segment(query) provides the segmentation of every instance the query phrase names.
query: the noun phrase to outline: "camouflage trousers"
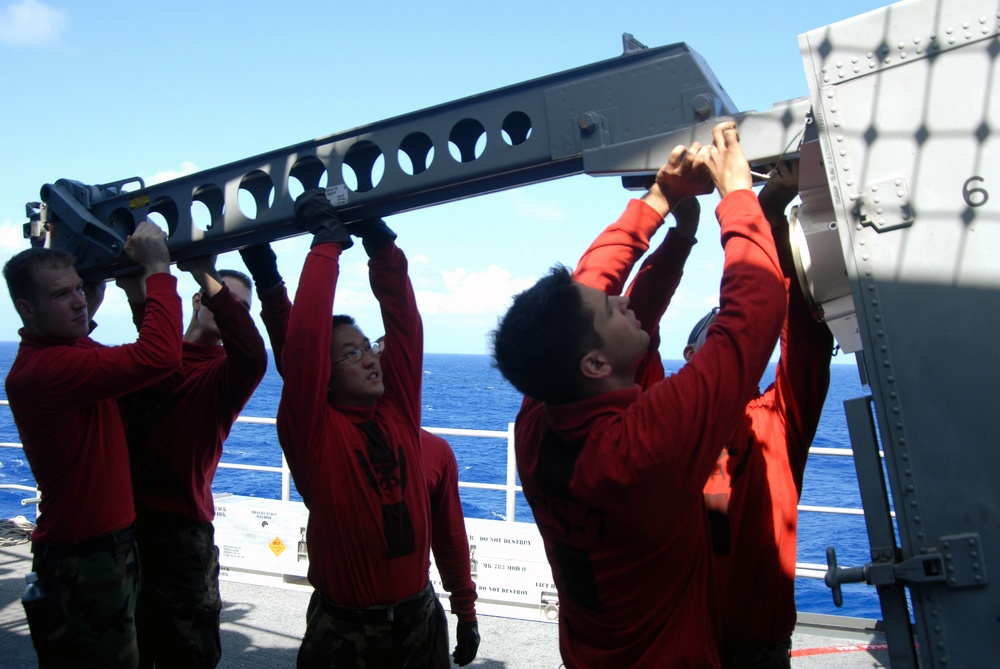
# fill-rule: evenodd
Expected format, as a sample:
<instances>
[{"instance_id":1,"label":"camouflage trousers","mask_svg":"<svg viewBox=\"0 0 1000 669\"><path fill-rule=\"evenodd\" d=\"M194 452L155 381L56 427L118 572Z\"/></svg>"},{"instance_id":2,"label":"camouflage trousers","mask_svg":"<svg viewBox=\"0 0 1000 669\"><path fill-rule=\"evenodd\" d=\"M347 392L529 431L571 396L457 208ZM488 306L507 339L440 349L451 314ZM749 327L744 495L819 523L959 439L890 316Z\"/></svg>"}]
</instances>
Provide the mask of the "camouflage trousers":
<instances>
[{"instance_id":1,"label":"camouflage trousers","mask_svg":"<svg viewBox=\"0 0 1000 669\"><path fill-rule=\"evenodd\" d=\"M370 609L352 609L335 605L315 590L307 610L307 628L298 654L297 665L298 669L323 669L351 667L361 669L425 669L448 665L446 626L444 643L440 643L439 626L447 624L430 584L421 593L392 607L378 607Z\"/></svg>"},{"instance_id":2,"label":"camouflage trousers","mask_svg":"<svg viewBox=\"0 0 1000 669\"><path fill-rule=\"evenodd\" d=\"M138 668L138 654L134 618L136 587L136 557L134 531L131 527L118 532L70 545L34 544L32 569L38 576L36 596L23 601L33 643L42 669L107 667Z\"/></svg>"},{"instance_id":3,"label":"camouflage trousers","mask_svg":"<svg viewBox=\"0 0 1000 669\"><path fill-rule=\"evenodd\" d=\"M431 632L431 654L427 669L452 669L453 665L450 654L449 633L447 615L438 597L434 596L435 609L434 616L436 620Z\"/></svg>"},{"instance_id":4,"label":"camouflage trousers","mask_svg":"<svg viewBox=\"0 0 1000 669\"><path fill-rule=\"evenodd\" d=\"M136 625L141 667L211 669L217 665L221 657L219 571L218 550L214 543L214 526L209 523L200 523L142 513L137 520L137 543L139 555L139 581L136 611Z\"/></svg>"}]
</instances>

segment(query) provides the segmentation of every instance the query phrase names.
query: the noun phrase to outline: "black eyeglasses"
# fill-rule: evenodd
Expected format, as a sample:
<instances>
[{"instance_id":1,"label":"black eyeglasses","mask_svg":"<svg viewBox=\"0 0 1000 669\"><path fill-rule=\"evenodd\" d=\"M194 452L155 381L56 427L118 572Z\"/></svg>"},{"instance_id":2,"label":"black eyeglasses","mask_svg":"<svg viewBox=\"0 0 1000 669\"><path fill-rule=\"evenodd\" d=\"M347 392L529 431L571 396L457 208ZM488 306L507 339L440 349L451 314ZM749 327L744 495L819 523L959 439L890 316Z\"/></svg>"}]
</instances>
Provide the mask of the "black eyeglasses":
<instances>
[{"instance_id":1,"label":"black eyeglasses","mask_svg":"<svg viewBox=\"0 0 1000 669\"><path fill-rule=\"evenodd\" d=\"M365 353L367 353L376 358L380 357L383 350L384 346L380 341L373 344L368 344L362 348L354 348L341 358L331 363L335 365L348 360L351 364L360 362Z\"/></svg>"}]
</instances>

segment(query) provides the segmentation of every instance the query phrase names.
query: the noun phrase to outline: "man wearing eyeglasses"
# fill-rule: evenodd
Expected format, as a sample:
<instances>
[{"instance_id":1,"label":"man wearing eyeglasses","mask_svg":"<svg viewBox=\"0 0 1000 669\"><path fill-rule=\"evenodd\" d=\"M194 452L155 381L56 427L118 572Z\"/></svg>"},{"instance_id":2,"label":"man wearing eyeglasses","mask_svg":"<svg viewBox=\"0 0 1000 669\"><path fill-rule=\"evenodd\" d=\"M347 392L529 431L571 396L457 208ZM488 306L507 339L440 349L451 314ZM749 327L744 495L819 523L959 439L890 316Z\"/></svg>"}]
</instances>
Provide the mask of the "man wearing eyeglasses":
<instances>
[{"instance_id":1,"label":"man wearing eyeglasses","mask_svg":"<svg viewBox=\"0 0 1000 669\"><path fill-rule=\"evenodd\" d=\"M308 511L309 579L315 589L307 611L307 627L298 655L298 667L425 667L430 665L435 626L441 623L435 615L436 600L429 582L430 528L429 502L419 444L423 333L405 257L394 241L396 236L382 220L363 221L346 228L322 190L313 188L295 200L296 221L314 235L303 269L296 298L290 310L281 358L284 385L277 417L278 437ZM359 236L370 259L369 272L373 295L378 299L389 345L383 357L349 316L333 316L340 255L352 245L351 233Z\"/></svg>"},{"instance_id":2,"label":"man wearing eyeglasses","mask_svg":"<svg viewBox=\"0 0 1000 669\"><path fill-rule=\"evenodd\" d=\"M643 201L629 207L654 227L683 200L718 188L722 200L717 211L726 258L721 287L724 306L717 327L729 336L717 338L682 372L644 389L636 384L650 358L653 322L639 321L627 298L580 282L559 266L517 297L493 334L494 357L502 374L526 396L515 425L518 471L546 548L560 600L560 650L567 669L598 666L659 667L719 667L718 613L711 576L711 551L702 488L773 350L784 314L783 285L774 246L753 192L750 171L733 122L716 125L711 146L675 147Z\"/></svg>"}]
</instances>

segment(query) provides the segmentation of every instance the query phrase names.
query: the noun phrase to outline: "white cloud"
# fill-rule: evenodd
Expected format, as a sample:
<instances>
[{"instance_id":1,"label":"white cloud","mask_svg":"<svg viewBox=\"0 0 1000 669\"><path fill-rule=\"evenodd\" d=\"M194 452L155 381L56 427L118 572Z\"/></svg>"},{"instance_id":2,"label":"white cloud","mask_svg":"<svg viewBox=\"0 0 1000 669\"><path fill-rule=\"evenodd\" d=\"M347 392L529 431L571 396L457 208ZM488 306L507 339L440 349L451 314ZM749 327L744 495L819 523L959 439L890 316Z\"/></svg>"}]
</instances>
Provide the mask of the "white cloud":
<instances>
[{"instance_id":1,"label":"white cloud","mask_svg":"<svg viewBox=\"0 0 1000 669\"><path fill-rule=\"evenodd\" d=\"M179 169L173 169L163 170L146 179L145 182L147 186L161 183L199 171L197 167L192 161L183 161Z\"/></svg>"},{"instance_id":2,"label":"white cloud","mask_svg":"<svg viewBox=\"0 0 1000 669\"><path fill-rule=\"evenodd\" d=\"M0 9L0 44L15 47L29 46L45 47L57 44L61 41L62 34L68 30L70 22L68 13L34 0L22 0Z\"/></svg>"},{"instance_id":3,"label":"white cloud","mask_svg":"<svg viewBox=\"0 0 1000 669\"><path fill-rule=\"evenodd\" d=\"M30 246L23 236L23 222L17 222L9 220L5 220L0 227L0 257L6 258Z\"/></svg>"},{"instance_id":4,"label":"white cloud","mask_svg":"<svg viewBox=\"0 0 1000 669\"><path fill-rule=\"evenodd\" d=\"M432 282L422 282L424 289L417 291L416 296L422 315L428 316L458 314L465 315L496 315L505 311L514 295L533 285L535 279L514 277L512 273L492 263L484 272L469 272L462 268L457 268L453 271L440 270L440 282L436 282L436 290L430 288Z\"/></svg>"}]
</instances>

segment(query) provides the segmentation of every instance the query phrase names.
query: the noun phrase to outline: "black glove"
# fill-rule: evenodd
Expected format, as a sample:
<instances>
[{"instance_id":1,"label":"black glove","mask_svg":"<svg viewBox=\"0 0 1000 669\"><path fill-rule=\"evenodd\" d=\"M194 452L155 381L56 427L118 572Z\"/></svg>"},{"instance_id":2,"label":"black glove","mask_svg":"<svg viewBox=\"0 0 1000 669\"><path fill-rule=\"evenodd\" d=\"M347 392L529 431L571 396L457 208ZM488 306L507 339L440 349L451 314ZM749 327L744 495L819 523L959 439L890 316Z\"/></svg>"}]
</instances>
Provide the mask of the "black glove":
<instances>
[{"instance_id":1,"label":"black glove","mask_svg":"<svg viewBox=\"0 0 1000 669\"><path fill-rule=\"evenodd\" d=\"M295 201L296 224L301 228L310 232L315 236L311 247L322 243L337 242L346 250L354 244L349 233L322 189L315 188L304 192Z\"/></svg>"},{"instance_id":2,"label":"black glove","mask_svg":"<svg viewBox=\"0 0 1000 669\"><path fill-rule=\"evenodd\" d=\"M370 258L383 246L390 241L396 239L397 235L386 224L383 219L379 218L360 221L351 225L350 230L351 234L361 238L364 247L367 253Z\"/></svg>"},{"instance_id":3,"label":"black glove","mask_svg":"<svg viewBox=\"0 0 1000 669\"><path fill-rule=\"evenodd\" d=\"M282 278L277 268L276 257L269 243L261 243L242 248L239 252L255 283L258 293L264 292L282 283Z\"/></svg>"},{"instance_id":4,"label":"black glove","mask_svg":"<svg viewBox=\"0 0 1000 669\"><path fill-rule=\"evenodd\" d=\"M460 666L464 666L469 664L475 659L480 643L480 636L477 622L468 622L459 620L457 623L456 634L456 638L457 644L453 656L454 661Z\"/></svg>"}]
</instances>

